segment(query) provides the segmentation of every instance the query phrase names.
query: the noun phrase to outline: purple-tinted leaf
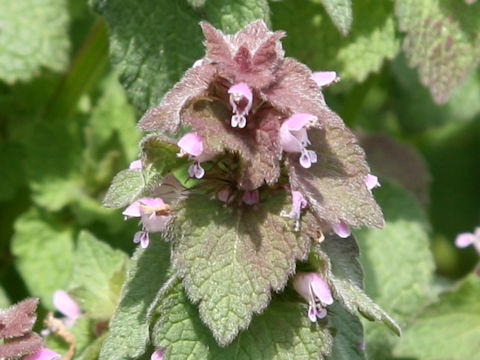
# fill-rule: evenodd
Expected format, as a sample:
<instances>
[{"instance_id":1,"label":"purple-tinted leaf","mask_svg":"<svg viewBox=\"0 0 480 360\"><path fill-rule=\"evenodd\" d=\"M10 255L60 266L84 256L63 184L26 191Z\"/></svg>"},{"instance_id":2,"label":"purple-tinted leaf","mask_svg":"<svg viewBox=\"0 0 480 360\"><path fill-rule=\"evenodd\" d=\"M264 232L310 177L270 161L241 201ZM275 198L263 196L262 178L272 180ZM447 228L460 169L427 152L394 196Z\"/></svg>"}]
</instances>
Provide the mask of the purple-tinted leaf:
<instances>
[{"instance_id":1,"label":"purple-tinted leaf","mask_svg":"<svg viewBox=\"0 0 480 360\"><path fill-rule=\"evenodd\" d=\"M259 20L247 25L244 29L233 35L225 35L220 31L214 28L210 24L204 23L201 24L206 38L205 44L207 48L206 58L215 62L220 75L230 79L235 83L242 82L247 82L251 87L261 88L270 84L275 78L273 72L279 65L284 56L284 52L279 40L286 35L284 32L273 32L268 29L264 22Z\"/></svg>"},{"instance_id":2,"label":"purple-tinted leaf","mask_svg":"<svg viewBox=\"0 0 480 360\"><path fill-rule=\"evenodd\" d=\"M319 161L308 170L299 165L298 154L289 154L287 159L290 169L290 178L293 189L300 191L307 200L310 208L319 220L326 222L332 225L342 222L355 227L363 225L379 227L383 226L383 217L380 208L373 198L365 183L365 177L370 173L363 150L357 144L356 139L352 132L343 125L335 127L325 127L325 129L313 129L309 131L309 137L312 143L311 147L317 154ZM331 116L337 116L333 112Z\"/></svg>"},{"instance_id":3,"label":"purple-tinted leaf","mask_svg":"<svg viewBox=\"0 0 480 360\"><path fill-rule=\"evenodd\" d=\"M38 304L38 298L29 298L13 306L6 310L0 310L0 338L8 338L22 336L31 330L36 320L36 316L35 311Z\"/></svg>"},{"instance_id":4,"label":"purple-tinted leaf","mask_svg":"<svg viewBox=\"0 0 480 360\"><path fill-rule=\"evenodd\" d=\"M271 196L267 199L261 199L259 204L252 206L244 205L236 208L224 207L220 201L211 200L209 197L197 195L189 198L185 203L185 208L178 212L175 224L175 236L173 240L173 263L180 273L187 293L192 301L199 304L200 318L210 328L219 345L226 345L234 339L239 330L247 328L254 313L261 313L270 302L271 291L279 291L284 288L289 276L294 272L296 259L305 259L310 248L310 239L293 231L294 223L287 217L281 215L291 208L290 201L282 196Z\"/></svg>"},{"instance_id":5,"label":"purple-tinted leaf","mask_svg":"<svg viewBox=\"0 0 480 360\"><path fill-rule=\"evenodd\" d=\"M202 28L205 39L206 52L205 57L215 62L233 66L232 50L226 40L224 35L221 31L217 29L207 22L202 21L200 24L201 28Z\"/></svg>"},{"instance_id":6,"label":"purple-tinted leaf","mask_svg":"<svg viewBox=\"0 0 480 360\"><path fill-rule=\"evenodd\" d=\"M321 125L341 126L344 122L327 107L320 88L311 77L312 73L308 67L291 58L286 58L281 67L276 74L277 82L271 87L262 90L262 96L266 99L277 109L287 114L302 113L308 113L317 116Z\"/></svg>"},{"instance_id":7,"label":"purple-tinted leaf","mask_svg":"<svg viewBox=\"0 0 480 360\"><path fill-rule=\"evenodd\" d=\"M191 68L187 71L181 81L176 84L165 96L159 105L148 110L139 122L139 127L143 130L160 130L164 132L176 132L180 124L180 113L184 106L193 98L200 96L206 92L214 76L216 70L211 64L202 64Z\"/></svg>"},{"instance_id":8,"label":"purple-tinted leaf","mask_svg":"<svg viewBox=\"0 0 480 360\"><path fill-rule=\"evenodd\" d=\"M422 204L428 203L428 195L429 191L430 177L424 161L418 153L411 147L405 144L399 143L392 138L384 134L376 135L365 135L361 134L359 138L360 143L365 150L369 163L373 170L373 173L381 178L388 177L396 180L407 190L413 193Z\"/></svg>"},{"instance_id":9,"label":"purple-tinted leaf","mask_svg":"<svg viewBox=\"0 0 480 360\"><path fill-rule=\"evenodd\" d=\"M38 351L45 346L43 339L35 333L31 332L27 334L20 337L18 337L9 340L0 345L0 358L15 358L26 355L32 354Z\"/></svg>"},{"instance_id":10,"label":"purple-tinted leaf","mask_svg":"<svg viewBox=\"0 0 480 360\"><path fill-rule=\"evenodd\" d=\"M184 122L196 129L196 133L203 138L205 152L217 154L225 151L238 154L240 158L239 177L239 187L254 190L265 183L274 183L278 179L280 171L279 164L282 150L279 141L280 114L270 108L259 111L249 117L247 125L245 129L233 128L230 125L231 112L221 101L200 101L187 108L183 115Z\"/></svg>"}]
</instances>

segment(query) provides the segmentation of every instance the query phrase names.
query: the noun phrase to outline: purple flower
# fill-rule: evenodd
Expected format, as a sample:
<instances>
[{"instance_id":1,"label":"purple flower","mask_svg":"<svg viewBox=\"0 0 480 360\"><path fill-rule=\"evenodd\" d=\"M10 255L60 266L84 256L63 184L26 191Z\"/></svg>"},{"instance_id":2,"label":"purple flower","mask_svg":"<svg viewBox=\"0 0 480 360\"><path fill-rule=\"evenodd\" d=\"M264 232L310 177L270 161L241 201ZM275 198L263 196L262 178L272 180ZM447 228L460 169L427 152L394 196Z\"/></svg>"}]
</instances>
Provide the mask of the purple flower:
<instances>
[{"instance_id":1,"label":"purple flower","mask_svg":"<svg viewBox=\"0 0 480 360\"><path fill-rule=\"evenodd\" d=\"M317 273L312 272L306 273L298 272L293 279L293 285L296 291L309 303L308 316L311 321L315 322L319 319L324 318L327 314L325 307L333 303L332 295L328 285L324 279Z\"/></svg>"},{"instance_id":2,"label":"purple flower","mask_svg":"<svg viewBox=\"0 0 480 360\"><path fill-rule=\"evenodd\" d=\"M292 195L292 209L289 215L289 217L290 217L295 220L299 220L301 211L303 209L307 206L307 202L303 195L298 191L293 190L291 191Z\"/></svg>"},{"instance_id":3,"label":"purple flower","mask_svg":"<svg viewBox=\"0 0 480 360\"><path fill-rule=\"evenodd\" d=\"M258 190L252 190L254 191L247 190L245 191L244 192L242 198L243 202L248 205L254 205L258 203L260 198Z\"/></svg>"},{"instance_id":4,"label":"purple flower","mask_svg":"<svg viewBox=\"0 0 480 360\"><path fill-rule=\"evenodd\" d=\"M234 127L244 128L246 125L246 116L249 113L252 106L253 96L252 91L246 83L242 82L234 85L229 88L228 93L230 95L229 100L233 110L233 114L231 118L231 126Z\"/></svg>"},{"instance_id":5,"label":"purple flower","mask_svg":"<svg viewBox=\"0 0 480 360\"><path fill-rule=\"evenodd\" d=\"M134 237L134 242L139 243L142 248L148 247L149 241L149 233L163 231L166 227L171 218L170 210L170 206L164 202L161 198L155 198L145 197L136 201L127 207L122 213L126 218L137 217L141 218L140 222L142 225L142 231L137 232Z\"/></svg>"},{"instance_id":6,"label":"purple flower","mask_svg":"<svg viewBox=\"0 0 480 360\"><path fill-rule=\"evenodd\" d=\"M165 348L161 348L157 350L151 355L151 360L163 360L165 355L166 350Z\"/></svg>"},{"instance_id":7,"label":"purple flower","mask_svg":"<svg viewBox=\"0 0 480 360\"><path fill-rule=\"evenodd\" d=\"M72 299L68 293L63 290L58 290L54 292L53 299L53 303L56 309L61 313L67 317L63 321L63 322L67 328L72 327L77 319L83 314L78 304Z\"/></svg>"},{"instance_id":8,"label":"purple flower","mask_svg":"<svg viewBox=\"0 0 480 360\"><path fill-rule=\"evenodd\" d=\"M230 189L231 188L225 187L217 193L217 197L221 202L228 203L231 199L231 195L232 193Z\"/></svg>"},{"instance_id":9,"label":"purple flower","mask_svg":"<svg viewBox=\"0 0 480 360\"><path fill-rule=\"evenodd\" d=\"M381 186L378 180L378 177L371 174L368 174L365 178L365 183L369 191L377 187L379 187Z\"/></svg>"},{"instance_id":10,"label":"purple flower","mask_svg":"<svg viewBox=\"0 0 480 360\"><path fill-rule=\"evenodd\" d=\"M42 349L24 358L23 360L57 360L61 358L61 355L47 348L42 348Z\"/></svg>"},{"instance_id":11,"label":"purple flower","mask_svg":"<svg viewBox=\"0 0 480 360\"><path fill-rule=\"evenodd\" d=\"M213 156L204 152L203 142L201 138L195 133L191 132L186 134L179 140L177 144L180 148L179 156L189 155L190 159L194 160L193 164L189 166L188 172L190 176L195 178L200 179L204 176L205 170L200 166L201 162L210 160Z\"/></svg>"},{"instance_id":12,"label":"purple flower","mask_svg":"<svg viewBox=\"0 0 480 360\"><path fill-rule=\"evenodd\" d=\"M347 224L345 222L341 221L339 223L332 225L332 228L335 233L340 237L342 238L346 238L350 236L351 235L351 231Z\"/></svg>"},{"instance_id":13,"label":"purple flower","mask_svg":"<svg viewBox=\"0 0 480 360\"><path fill-rule=\"evenodd\" d=\"M311 77L317 84L317 85L321 87L328 86L339 81L340 81L340 79L335 71L324 71L320 72L316 72L312 73Z\"/></svg>"},{"instance_id":14,"label":"purple flower","mask_svg":"<svg viewBox=\"0 0 480 360\"><path fill-rule=\"evenodd\" d=\"M317 155L314 151L305 149L310 143L306 130L317 122L318 118L312 114L304 113L298 113L293 115L282 123L280 130L280 140L283 150L287 152L298 153L302 153L299 160L301 165L305 168L310 168L312 163L317 163Z\"/></svg>"},{"instance_id":15,"label":"purple flower","mask_svg":"<svg viewBox=\"0 0 480 360\"><path fill-rule=\"evenodd\" d=\"M132 161L129 166L130 171L131 170L135 170L142 169L142 162L139 158L138 160Z\"/></svg>"},{"instance_id":16,"label":"purple flower","mask_svg":"<svg viewBox=\"0 0 480 360\"><path fill-rule=\"evenodd\" d=\"M455 241L455 245L459 248L464 248L473 245L478 253L480 254L480 227L476 227L474 232L472 233L462 233L458 234Z\"/></svg>"}]
</instances>

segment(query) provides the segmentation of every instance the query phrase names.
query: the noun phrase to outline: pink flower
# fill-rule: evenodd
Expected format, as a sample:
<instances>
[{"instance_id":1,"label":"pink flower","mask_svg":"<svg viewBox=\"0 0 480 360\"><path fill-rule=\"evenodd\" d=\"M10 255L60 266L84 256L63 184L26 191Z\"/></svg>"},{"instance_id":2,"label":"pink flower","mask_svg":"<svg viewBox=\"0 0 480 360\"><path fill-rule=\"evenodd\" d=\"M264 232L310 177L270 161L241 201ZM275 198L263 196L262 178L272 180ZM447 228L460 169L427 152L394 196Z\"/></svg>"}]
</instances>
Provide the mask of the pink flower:
<instances>
[{"instance_id":1,"label":"pink flower","mask_svg":"<svg viewBox=\"0 0 480 360\"><path fill-rule=\"evenodd\" d=\"M253 205L259 203L259 198L260 198L258 190L255 190L251 191L248 190L244 191L242 199L245 204L249 205Z\"/></svg>"},{"instance_id":2,"label":"pink flower","mask_svg":"<svg viewBox=\"0 0 480 360\"><path fill-rule=\"evenodd\" d=\"M340 237L342 238L346 238L350 236L351 235L351 231L346 223L342 221L339 222L339 223L332 225L332 228L335 233Z\"/></svg>"},{"instance_id":3,"label":"pink flower","mask_svg":"<svg viewBox=\"0 0 480 360\"><path fill-rule=\"evenodd\" d=\"M224 188L217 193L217 197L221 202L228 203L231 199L231 192L230 188L226 187L227 188Z\"/></svg>"},{"instance_id":4,"label":"pink flower","mask_svg":"<svg viewBox=\"0 0 480 360\"><path fill-rule=\"evenodd\" d=\"M464 248L469 246L473 244L473 245L478 253L480 254L480 227L476 227L474 233L462 233L458 234L455 241L455 245L460 248Z\"/></svg>"},{"instance_id":5,"label":"pink flower","mask_svg":"<svg viewBox=\"0 0 480 360\"><path fill-rule=\"evenodd\" d=\"M24 358L23 360L57 360L61 358L61 355L47 348L44 348Z\"/></svg>"},{"instance_id":6,"label":"pink flower","mask_svg":"<svg viewBox=\"0 0 480 360\"><path fill-rule=\"evenodd\" d=\"M149 241L149 233L163 231L166 227L171 218L169 205L164 203L161 198L155 198L145 197L136 201L126 208L122 213L126 218L137 217L141 218L140 222L142 225L142 231L137 232L134 237L134 242L139 243L142 248L148 247Z\"/></svg>"},{"instance_id":7,"label":"pink flower","mask_svg":"<svg viewBox=\"0 0 480 360\"><path fill-rule=\"evenodd\" d=\"M311 114L303 113L298 113L293 115L282 123L280 130L280 140L282 148L285 152L302 153L299 160L301 165L305 168L310 168L312 163L317 163L317 154L313 151L306 149L306 146L310 144L307 133L307 128L315 123L318 119L317 117Z\"/></svg>"},{"instance_id":8,"label":"pink flower","mask_svg":"<svg viewBox=\"0 0 480 360\"><path fill-rule=\"evenodd\" d=\"M195 133L191 132L184 135L176 144L181 148L178 156L182 156L189 155L190 159L194 160L193 164L189 167L188 171L190 176L195 178L200 179L204 176L205 170L200 166L201 162L207 161L211 159L212 155L204 153L203 140Z\"/></svg>"},{"instance_id":9,"label":"pink flower","mask_svg":"<svg viewBox=\"0 0 480 360\"><path fill-rule=\"evenodd\" d=\"M138 160L132 161L129 166L129 169L132 170L142 169L142 162L139 158Z\"/></svg>"},{"instance_id":10,"label":"pink flower","mask_svg":"<svg viewBox=\"0 0 480 360\"><path fill-rule=\"evenodd\" d=\"M324 318L327 314L325 307L333 303L333 299L328 285L324 279L317 273L312 272L306 273L298 272L293 279L293 285L296 291L309 303L308 316L311 321L316 322L318 317L318 319Z\"/></svg>"},{"instance_id":11,"label":"pink flower","mask_svg":"<svg viewBox=\"0 0 480 360\"><path fill-rule=\"evenodd\" d=\"M307 202L303 195L298 191L292 190L292 209L289 215L292 219L299 220L301 211L303 209L307 206Z\"/></svg>"},{"instance_id":12,"label":"pink flower","mask_svg":"<svg viewBox=\"0 0 480 360\"><path fill-rule=\"evenodd\" d=\"M151 355L151 360L163 360L165 355L166 350L165 348L161 348L157 350Z\"/></svg>"},{"instance_id":13,"label":"pink flower","mask_svg":"<svg viewBox=\"0 0 480 360\"><path fill-rule=\"evenodd\" d=\"M228 93L230 95L229 100L233 110L233 114L231 120L231 126L234 127L244 128L246 125L246 116L249 113L252 106L253 98L252 91L246 83L241 82L234 85L229 88Z\"/></svg>"},{"instance_id":14,"label":"pink flower","mask_svg":"<svg viewBox=\"0 0 480 360\"><path fill-rule=\"evenodd\" d=\"M54 292L53 299L53 303L56 309L61 313L67 317L63 321L63 322L67 328L72 327L77 319L83 314L78 304L72 299L68 293L63 290L58 290Z\"/></svg>"},{"instance_id":15,"label":"pink flower","mask_svg":"<svg viewBox=\"0 0 480 360\"><path fill-rule=\"evenodd\" d=\"M365 178L365 183L368 189L371 190L377 187L379 187L381 186L378 180L378 177L371 174L368 174Z\"/></svg>"},{"instance_id":16,"label":"pink flower","mask_svg":"<svg viewBox=\"0 0 480 360\"><path fill-rule=\"evenodd\" d=\"M340 81L340 79L335 71L323 71L321 72L316 72L312 73L311 78L316 82L318 86L322 87L324 86L328 86L339 81Z\"/></svg>"}]
</instances>

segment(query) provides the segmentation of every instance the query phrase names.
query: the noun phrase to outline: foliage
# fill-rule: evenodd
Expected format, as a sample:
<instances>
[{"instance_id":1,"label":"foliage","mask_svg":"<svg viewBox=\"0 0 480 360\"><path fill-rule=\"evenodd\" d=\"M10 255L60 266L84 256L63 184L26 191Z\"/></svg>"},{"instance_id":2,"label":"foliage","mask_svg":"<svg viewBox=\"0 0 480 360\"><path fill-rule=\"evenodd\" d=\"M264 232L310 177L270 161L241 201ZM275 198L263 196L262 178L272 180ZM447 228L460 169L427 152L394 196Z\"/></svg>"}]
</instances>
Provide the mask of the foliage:
<instances>
[{"instance_id":1,"label":"foliage","mask_svg":"<svg viewBox=\"0 0 480 360\"><path fill-rule=\"evenodd\" d=\"M165 359L426 359L474 359L478 353L480 286L475 249L455 249L454 236L480 225L480 69L480 1L449 0L302 0L181 0L177 1L121 0L19 0L0 3L0 187L0 309L0 334L0 353L9 356L30 354L45 346L75 360L149 359L155 349L165 349ZM318 160L306 169L299 161L300 153L288 152L281 141L285 119L296 113L314 114L318 121L308 129L308 150L317 152ZM327 309L327 316L312 323L307 315L311 304L298 293L295 274L316 272L333 295L333 304L316 304ZM237 82L247 82L254 95L245 129L231 127L232 106L229 90ZM206 174L198 180L188 175L198 156L181 156L180 138L192 131L201 137L207 160L199 161ZM66 291L83 311L74 322L60 310L52 297L57 289ZM341 79L320 89L311 79L311 71L334 70ZM132 204L142 211L139 229L136 220L125 221L120 212ZM342 239L332 230L342 222L351 226L353 235ZM371 190L365 186L365 175L377 174L382 187ZM150 241L146 250L131 241L147 234ZM295 212L295 191L309 204ZM150 231L155 218L164 219L162 232ZM162 198L163 203L152 207L143 198ZM37 334L46 327L44 342ZM128 166L138 158L142 166Z\"/></svg>"}]
</instances>

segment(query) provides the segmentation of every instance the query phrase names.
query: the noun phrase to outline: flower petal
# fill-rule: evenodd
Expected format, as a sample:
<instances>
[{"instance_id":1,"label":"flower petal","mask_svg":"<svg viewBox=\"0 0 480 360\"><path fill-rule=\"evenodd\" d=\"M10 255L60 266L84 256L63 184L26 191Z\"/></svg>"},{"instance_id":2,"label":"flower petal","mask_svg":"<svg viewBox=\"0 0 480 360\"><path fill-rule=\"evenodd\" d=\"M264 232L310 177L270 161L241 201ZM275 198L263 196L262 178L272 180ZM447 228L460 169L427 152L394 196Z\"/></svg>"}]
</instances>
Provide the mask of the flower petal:
<instances>
[{"instance_id":1,"label":"flower petal","mask_svg":"<svg viewBox=\"0 0 480 360\"><path fill-rule=\"evenodd\" d=\"M139 201L135 201L125 209L122 213L126 218L135 217L140 217L142 213L140 203Z\"/></svg>"},{"instance_id":2,"label":"flower petal","mask_svg":"<svg viewBox=\"0 0 480 360\"><path fill-rule=\"evenodd\" d=\"M351 232L348 226L345 222L341 221L342 222L332 225L333 232L334 231L339 237L343 238L346 238L350 236L351 234Z\"/></svg>"},{"instance_id":3,"label":"flower petal","mask_svg":"<svg viewBox=\"0 0 480 360\"><path fill-rule=\"evenodd\" d=\"M142 169L142 162L139 158L138 160L132 161L129 166L129 169L134 170L138 169Z\"/></svg>"},{"instance_id":4,"label":"flower petal","mask_svg":"<svg viewBox=\"0 0 480 360\"><path fill-rule=\"evenodd\" d=\"M203 151L203 142L201 138L195 133L191 132L186 134L179 140L177 144L181 149L183 152L195 157L201 155Z\"/></svg>"},{"instance_id":5,"label":"flower petal","mask_svg":"<svg viewBox=\"0 0 480 360\"><path fill-rule=\"evenodd\" d=\"M24 360L56 360L61 358L61 355L47 348L44 348L24 358Z\"/></svg>"},{"instance_id":6,"label":"flower petal","mask_svg":"<svg viewBox=\"0 0 480 360\"><path fill-rule=\"evenodd\" d=\"M243 202L248 205L253 205L259 203L259 194L258 190L252 190L254 191L247 190L245 191L244 192L242 198Z\"/></svg>"},{"instance_id":7,"label":"flower petal","mask_svg":"<svg viewBox=\"0 0 480 360\"><path fill-rule=\"evenodd\" d=\"M463 248L467 247L471 245L475 242L476 238L476 237L474 234L470 233L462 233L458 235L457 236L455 240L455 245L459 248Z\"/></svg>"},{"instance_id":8,"label":"flower petal","mask_svg":"<svg viewBox=\"0 0 480 360\"><path fill-rule=\"evenodd\" d=\"M378 180L378 177L371 174L368 174L365 178L365 183L368 189L370 190L374 189L372 188L380 187L380 184Z\"/></svg>"},{"instance_id":9,"label":"flower petal","mask_svg":"<svg viewBox=\"0 0 480 360\"><path fill-rule=\"evenodd\" d=\"M331 85L331 84L339 81L340 80L335 71L323 71L319 72L316 72L312 73L311 77L317 84L317 85L321 87Z\"/></svg>"},{"instance_id":10,"label":"flower petal","mask_svg":"<svg viewBox=\"0 0 480 360\"><path fill-rule=\"evenodd\" d=\"M161 348L157 350L151 355L151 360L163 360L165 355L166 350L165 348Z\"/></svg>"},{"instance_id":11,"label":"flower petal","mask_svg":"<svg viewBox=\"0 0 480 360\"><path fill-rule=\"evenodd\" d=\"M310 285L312 289L314 295L325 305L329 305L333 303L333 298L331 292L327 283L319 274L315 273L310 273Z\"/></svg>"},{"instance_id":12,"label":"flower petal","mask_svg":"<svg viewBox=\"0 0 480 360\"><path fill-rule=\"evenodd\" d=\"M82 312L78 304L72 299L68 293L63 290L58 290L54 292L53 299L53 303L56 309L61 313L71 319L76 319L82 315Z\"/></svg>"}]
</instances>

